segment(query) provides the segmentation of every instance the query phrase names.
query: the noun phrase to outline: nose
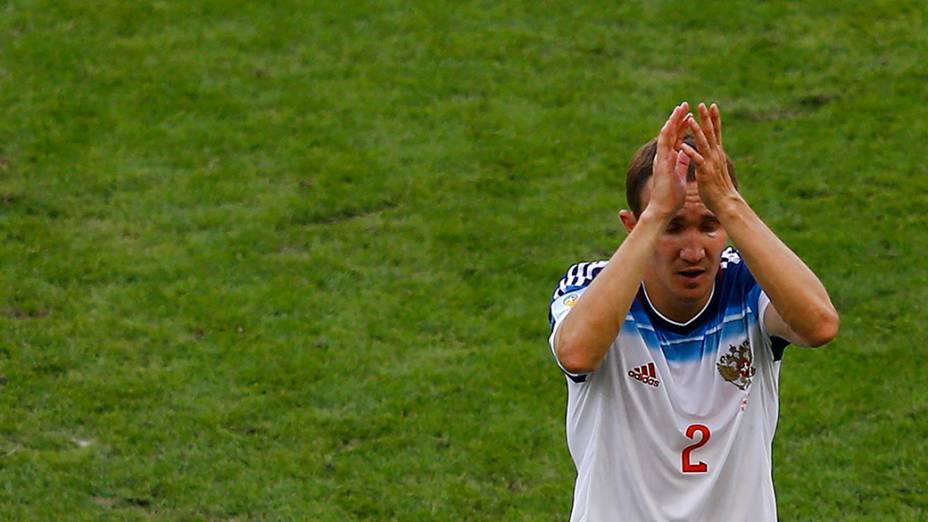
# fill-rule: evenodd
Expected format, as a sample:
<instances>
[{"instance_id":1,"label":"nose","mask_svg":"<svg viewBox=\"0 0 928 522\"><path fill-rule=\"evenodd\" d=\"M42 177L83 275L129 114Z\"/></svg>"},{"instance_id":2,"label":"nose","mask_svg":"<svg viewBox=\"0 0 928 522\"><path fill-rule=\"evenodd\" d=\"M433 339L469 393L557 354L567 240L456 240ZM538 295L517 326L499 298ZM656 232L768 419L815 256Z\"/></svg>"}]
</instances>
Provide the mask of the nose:
<instances>
[{"instance_id":1,"label":"nose","mask_svg":"<svg viewBox=\"0 0 928 522\"><path fill-rule=\"evenodd\" d=\"M700 262L706 255L705 249L701 246L697 245L687 245L682 248L680 252L680 258L688 263L692 263L694 264Z\"/></svg>"}]
</instances>

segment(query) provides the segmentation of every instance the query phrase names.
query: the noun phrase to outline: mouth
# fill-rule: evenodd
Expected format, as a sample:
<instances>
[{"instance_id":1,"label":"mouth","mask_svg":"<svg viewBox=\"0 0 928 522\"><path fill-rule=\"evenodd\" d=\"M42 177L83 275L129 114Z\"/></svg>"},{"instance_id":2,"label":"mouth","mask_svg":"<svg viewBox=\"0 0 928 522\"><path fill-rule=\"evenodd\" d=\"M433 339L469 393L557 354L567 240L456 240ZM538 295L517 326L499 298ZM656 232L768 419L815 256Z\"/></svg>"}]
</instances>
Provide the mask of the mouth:
<instances>
[{"instance_id":1,"label":"mouth","mask_svg":"<svg viewBox=\"0 0 928 522\"><path fill-rule=\"evenodd\" d=\"M688 282L693 283L697 282L705 273L706 275L707 270L703 268L697 268L693 267L678 271L677 273L683 280Z\"/></svg>"}]
</instances>

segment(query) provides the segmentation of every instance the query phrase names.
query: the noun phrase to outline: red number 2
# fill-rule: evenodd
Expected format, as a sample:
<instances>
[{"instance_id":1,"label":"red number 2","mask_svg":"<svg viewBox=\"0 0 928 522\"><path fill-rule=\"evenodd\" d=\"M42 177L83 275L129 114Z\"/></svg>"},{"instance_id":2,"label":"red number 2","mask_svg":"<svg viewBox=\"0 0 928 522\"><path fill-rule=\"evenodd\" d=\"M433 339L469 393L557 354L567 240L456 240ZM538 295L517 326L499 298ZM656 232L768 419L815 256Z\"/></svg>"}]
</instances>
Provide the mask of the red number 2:
<instances>
[{"instance_id":1,"label":"red number 2","mask_svg":"<svg viewBox=\"0 0 928 522\"><path fill-rule=\"evenodd\" d=\"M692 451L701 447L709 441L710 437L710 431L707 426L700 424L693 424L688 426L685 434L687 438L694 440L696 432L701 432L702 435L699 441L684 448L682 452L682 471L685 473L702 473L707 472L708 466L705 462L700 461L694 465L690 460L690 455Z\"/></svg>"}]
</instances>

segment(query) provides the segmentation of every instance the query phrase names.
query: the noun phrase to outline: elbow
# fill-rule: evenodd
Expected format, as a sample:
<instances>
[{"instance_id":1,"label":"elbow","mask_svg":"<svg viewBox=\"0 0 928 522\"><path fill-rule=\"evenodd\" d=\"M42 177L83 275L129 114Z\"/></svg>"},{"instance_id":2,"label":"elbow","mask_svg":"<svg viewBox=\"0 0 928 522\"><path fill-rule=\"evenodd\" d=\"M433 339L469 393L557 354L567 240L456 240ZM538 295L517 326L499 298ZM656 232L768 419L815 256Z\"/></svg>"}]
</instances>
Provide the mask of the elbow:
<instances>
[{"instance_id":1,"label":"elbow","mask_svg":"<svg viewBox=\"0 0 928 522\"><path fill-rule=\"evenodd\" d=\"M559 360L563 369L572 374L577 374L590 373L596 369L596 365L584 357L579 357L575 355L559 355Z\"/></svg>"},{"instance_id":2,"label":"elbow","mask_svg":"<svg viewBox=\"0 0 928 522\"><path fill-rule=\"evenodd\" d=\"M815 327L810 333L807 339L808 344L813 347L823 346L833 340L837 336L840 326L840 318L837 312L833 307L829 307L829 309L821 313L817 319Z\"/></svg>"},{"instance_id":3,"label":"elbow","mask_svg":"<svg viewBox=\"0 0 928 522\"><path fill-rule=\"evenodd\" d=\"M567 336L564 336L558 340L556 348L556 354L561 367L569 373L577 374L588 373L593 371L597 368L600 361L593 358L590 354L590 350L582 343Z\"/></svg>"}]
</instances>

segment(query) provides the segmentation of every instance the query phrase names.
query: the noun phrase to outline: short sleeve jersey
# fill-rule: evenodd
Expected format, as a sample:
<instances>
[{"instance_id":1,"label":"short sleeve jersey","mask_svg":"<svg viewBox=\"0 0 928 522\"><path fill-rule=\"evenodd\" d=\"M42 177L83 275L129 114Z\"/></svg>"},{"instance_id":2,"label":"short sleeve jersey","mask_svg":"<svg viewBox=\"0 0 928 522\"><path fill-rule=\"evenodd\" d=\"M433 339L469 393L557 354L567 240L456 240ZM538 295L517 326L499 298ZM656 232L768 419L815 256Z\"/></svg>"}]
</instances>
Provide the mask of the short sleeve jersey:
<instances>
[{"instance_id":1,"label":"short sleeve jersey","mask_svg":"<svg viewBox=\"0 0 928 522\"><path fill-rule=\"evenodd\" d=\"M779 362L787 342L769 335L762 319L769 300L733 247L723 251L721 264L709 302L699 314L685 324L670 321L651 306L643 285L602 363L594 372L578 375L566 371L568 396L566 420L568 447L577 470L571 521L748 521L776 521L777 515L772 476L772 444L778 417L778 384ZM558 326L607 261L574 264L556 287L550 307L551 349Z\"/></svg>"}]
</instances>

